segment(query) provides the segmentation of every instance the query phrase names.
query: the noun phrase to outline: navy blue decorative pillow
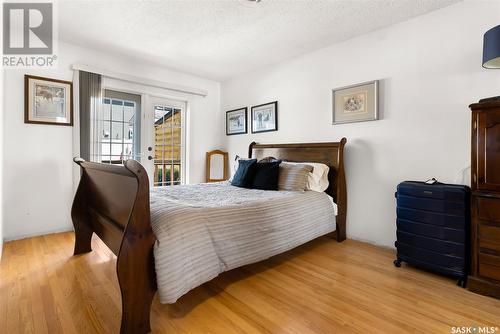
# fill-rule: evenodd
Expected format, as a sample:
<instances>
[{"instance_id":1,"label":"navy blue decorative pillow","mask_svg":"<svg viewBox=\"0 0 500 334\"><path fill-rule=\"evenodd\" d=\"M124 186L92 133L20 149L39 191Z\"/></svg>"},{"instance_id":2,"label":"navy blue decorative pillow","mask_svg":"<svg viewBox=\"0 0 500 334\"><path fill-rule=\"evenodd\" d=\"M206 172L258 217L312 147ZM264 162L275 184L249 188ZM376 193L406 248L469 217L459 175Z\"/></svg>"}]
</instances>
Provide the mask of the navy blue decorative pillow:
<instances>
[{"instance_id":1,"label":"navy blue decorative pillow","mask_svg":"<svg viewBox=\"0 0 500 334\"><path fill-rule=\"evenodd\" d=\"M247 187L245 188L251 187L254 173L254 167L257 163L257 159L252 159L244 160L242 159L238 161L238 168L231 182L232 186L242 187Z\"/></svg>"},{"instance_id":2,"label":"navy blue decorative pillow","mask_svg":"<svg viewBox=\"0 0 500 334\"><path fill-rule=\"evenodd\" d=\"M254 169L255 169L254 173L251 188L255 189L270 190L278 190L279 168L281 162L279 159L278 161L268 162L260 162L255 165Z\"/></svg>"}]
</instances>

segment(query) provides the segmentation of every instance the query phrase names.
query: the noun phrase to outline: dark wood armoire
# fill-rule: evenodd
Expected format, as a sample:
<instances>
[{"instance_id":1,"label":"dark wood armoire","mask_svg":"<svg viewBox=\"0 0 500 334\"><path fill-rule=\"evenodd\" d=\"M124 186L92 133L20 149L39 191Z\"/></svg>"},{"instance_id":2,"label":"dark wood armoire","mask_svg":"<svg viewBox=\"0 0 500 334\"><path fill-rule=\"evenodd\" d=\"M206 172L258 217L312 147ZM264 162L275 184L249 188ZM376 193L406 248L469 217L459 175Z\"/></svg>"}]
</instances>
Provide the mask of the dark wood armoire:
<instances>
[{"instance_id":1,"label":"dark wood armoire","mask_svg":"<svg viewBox=\"0 0 500 334\"><path fill-rule=\"evenodd\" d=\"M471 105L472 115L471 178L472 199L471 254L471 273L468 284L469 290L482 294L500 298L500 100L476 103Z\"/></svg>"}]
</instances>

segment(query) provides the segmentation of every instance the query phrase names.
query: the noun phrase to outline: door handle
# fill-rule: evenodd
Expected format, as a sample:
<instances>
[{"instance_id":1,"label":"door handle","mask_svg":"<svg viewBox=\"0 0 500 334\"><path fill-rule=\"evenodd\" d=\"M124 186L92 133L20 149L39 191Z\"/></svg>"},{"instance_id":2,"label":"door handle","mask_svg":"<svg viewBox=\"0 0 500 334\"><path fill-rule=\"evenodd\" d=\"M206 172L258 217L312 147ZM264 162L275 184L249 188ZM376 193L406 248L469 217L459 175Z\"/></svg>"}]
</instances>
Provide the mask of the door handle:
<instances>
[{"instance_id":1,"label":"door handle","mask_svg":"<svg viewBox=\"0 0 500 334\"><path fill-rule=\"evenodd\" d=\"M152 160L154 158L152 156L148 156L148 160Z\"/></svg>"},{"instance_id":2,"label":"door handle","mask_svg":"<svg viewBox=\"0 0 500 334\"><path fill-rule=\"evenodd\" d=\"M152 151L152 147L150 146L146 149L151 152Z\"/></svg>"}]
</instances>

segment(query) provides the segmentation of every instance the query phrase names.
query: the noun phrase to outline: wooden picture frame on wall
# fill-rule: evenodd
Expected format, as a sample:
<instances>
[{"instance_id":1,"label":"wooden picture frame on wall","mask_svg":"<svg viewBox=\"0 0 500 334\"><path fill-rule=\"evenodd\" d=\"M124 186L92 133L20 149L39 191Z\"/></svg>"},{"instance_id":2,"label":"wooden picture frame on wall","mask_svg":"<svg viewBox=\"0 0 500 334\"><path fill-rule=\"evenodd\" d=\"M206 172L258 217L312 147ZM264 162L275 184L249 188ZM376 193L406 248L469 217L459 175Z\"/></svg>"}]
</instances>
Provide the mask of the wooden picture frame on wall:
<instances>
[{"instance_id":1,"label":"wooden picture frame on wall","mask_svg":"<svg viewBox=\"0 0 500 334\"><path fill-rule=\"evenodd\" d=\"M252 133L256 133L276 131L278 130L278 100L273 102L267 103L251 107L251 121Z\"/></svg>"},{"instance_id":2,"label":"wooden picture frame on wall","mask_svg":"<svg viewBox=\"0 0 500 334\"><path fill-rule=\"evenodd\" d=\"M25 75L25 101L24 122L30 124L41 124L52 125L73 126L73 87L72 82L36 76Z\"/></svg>"}]
</instances>

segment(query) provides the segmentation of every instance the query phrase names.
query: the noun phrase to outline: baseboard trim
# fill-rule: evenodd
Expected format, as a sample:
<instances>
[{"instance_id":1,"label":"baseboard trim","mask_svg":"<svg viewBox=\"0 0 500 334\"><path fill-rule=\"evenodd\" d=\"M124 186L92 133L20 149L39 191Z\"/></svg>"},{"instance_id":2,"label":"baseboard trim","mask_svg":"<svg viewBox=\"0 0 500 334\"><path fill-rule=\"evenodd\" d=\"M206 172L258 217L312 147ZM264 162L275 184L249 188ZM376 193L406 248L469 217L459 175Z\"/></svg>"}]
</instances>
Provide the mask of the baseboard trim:
<instances>
[{"instance_id":1,"label":"baseboard trim","mask_svg":"<svg viewBox=\"0 0 500 334\"><path fill-rule=\"evenodd\" d=\"M366 239L362 238L354 237L348 234L347 237L347 239L349 239L365 243L382 248L389 250L396 250L395 246L389 246L385 244L383 244Z\"/></svg>"},{"instance_id":2,"label":"baseboard trim","mask_svg":"<svg viewBox=\"0 0 500 334\"><path fill-rule=\"evenodd\" d=\"M6 242L18 240L35 237L51 234L67 232L73 231L75 230L71 227L67 227L63 228L57 229L43 231L34 233L31 233L18 235L4 239L4 242Z\"/></svg>"}]
</instances>

